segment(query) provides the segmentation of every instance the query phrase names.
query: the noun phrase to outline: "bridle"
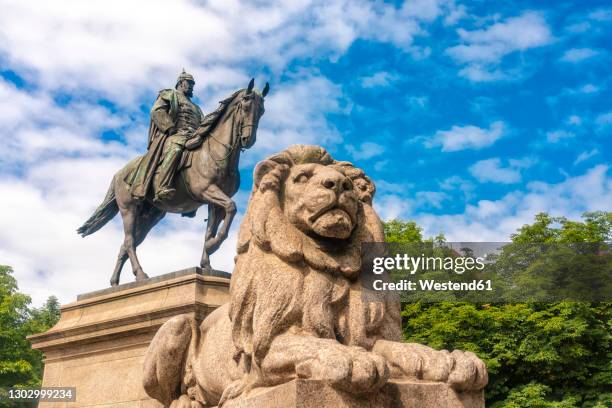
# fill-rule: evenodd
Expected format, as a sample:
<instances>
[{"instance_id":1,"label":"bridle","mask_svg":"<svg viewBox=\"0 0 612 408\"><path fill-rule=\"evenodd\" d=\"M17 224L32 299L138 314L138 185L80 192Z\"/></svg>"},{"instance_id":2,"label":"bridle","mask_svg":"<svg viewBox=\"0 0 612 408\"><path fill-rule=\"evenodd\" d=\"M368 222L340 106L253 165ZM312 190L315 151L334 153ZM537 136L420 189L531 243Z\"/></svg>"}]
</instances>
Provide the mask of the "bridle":
<instances>
[{"instance_id":1,"label":"bridle","mask_svg":"<svg viewBox=\"0 0 612 408\"><path fill-rule=\"evenodd\" d=\"M243 124L244 120L242 112L242 100L236 110L238 111L234 114L240 114L240 124L241 125L237 126L238 131L231 145L223 143L216 138L211 134L207 139L209 154L212 159L218 164L221 164L231 156L238 146L242 139L243 129L250 127L254 127L254 124ZM221 158L215 157L211 149L210 144L210 139L212 139L216 142L224 147L228 150L227 154ZM242 152L246 149L241 146L241 150Z\"/></svg>"}]
</instances>

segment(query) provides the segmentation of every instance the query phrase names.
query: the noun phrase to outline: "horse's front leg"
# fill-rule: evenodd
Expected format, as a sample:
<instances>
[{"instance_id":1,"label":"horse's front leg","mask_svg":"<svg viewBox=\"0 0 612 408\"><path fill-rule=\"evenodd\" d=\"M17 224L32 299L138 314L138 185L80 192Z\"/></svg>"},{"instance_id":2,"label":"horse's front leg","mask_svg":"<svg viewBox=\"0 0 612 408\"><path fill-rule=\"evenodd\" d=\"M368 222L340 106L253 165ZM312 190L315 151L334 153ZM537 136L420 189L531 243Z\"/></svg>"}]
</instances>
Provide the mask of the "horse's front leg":
<instances>
[{"instance_id":1,"label":"horse's front leg","mask_svg":"<svg viewBox=\"0 0 612 408\"><path fill-rule=\"evenodd\" d=\"M210 266L208 257L218 249L221 244L226 238L233 219L236 213L236 205L218 186L211 184L201 195L201 200L209 203L209 207L213 206L212 214L209 210L209 217L214 213L213 219L214 223L211 223L211 219L209 218L206 237L201 264L202 268L210 270ZM223 220L223 224L220 230L215 234L221 220L220 213L222 209L225 213Z\"/></svg>"},{"instance_id":2,"label":"horse's front leg","mask_svg":"<svg viewBox=\"0 0 612 408\"><path fill-rule=\"evenodd\" d=\"M206 232L205 237L205 244L204 246L201 260L200 265L204 270L211 271L209 255L206 249L206 243L210 240L216 235L221 219L219 212L222 209L213 204L208 204L208 216Z\"/></svg>"}]
</instances>

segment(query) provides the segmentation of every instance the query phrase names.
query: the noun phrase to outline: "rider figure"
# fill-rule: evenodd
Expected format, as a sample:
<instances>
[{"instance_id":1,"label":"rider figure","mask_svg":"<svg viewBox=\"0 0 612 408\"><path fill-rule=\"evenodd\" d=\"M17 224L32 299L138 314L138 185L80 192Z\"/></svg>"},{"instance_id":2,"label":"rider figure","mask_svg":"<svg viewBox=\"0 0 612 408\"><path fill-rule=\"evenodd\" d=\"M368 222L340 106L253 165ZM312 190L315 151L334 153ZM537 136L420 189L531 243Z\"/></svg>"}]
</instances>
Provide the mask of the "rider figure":
<instances>
[{"instance_id":1,"label":"rider figure","mask_svg":"<svg viewBox=\"0 0 612 408\"><path fill-rule=\"evenodd\" d=\"M191 138L202 123L203 115L201 109L191 101L195 82L193 76L184 71L179 75L174 89L165 89L161 91L151 110L151 121L149 135L149 142L147 154L141 160L131 180L131 193L136 198L145 198L151 183L155 183L154 189L155 193L154 201L160 201L172 197L175 192L172 183L187 140Z\"/></svg>"}]
</instances>

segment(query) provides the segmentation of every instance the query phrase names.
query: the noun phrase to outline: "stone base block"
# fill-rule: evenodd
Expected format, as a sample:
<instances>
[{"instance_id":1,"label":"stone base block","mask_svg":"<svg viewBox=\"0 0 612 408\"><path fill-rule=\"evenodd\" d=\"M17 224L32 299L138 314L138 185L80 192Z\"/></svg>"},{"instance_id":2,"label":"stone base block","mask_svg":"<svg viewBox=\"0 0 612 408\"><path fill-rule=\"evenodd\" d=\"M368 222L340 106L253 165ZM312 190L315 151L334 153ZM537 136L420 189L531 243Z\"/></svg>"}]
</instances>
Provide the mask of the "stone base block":
<instances>
[{"instance_id":1,"label":"stone base block","mask_svg":"<svg viewBox=\"0 0 612 408\"><path fill-rule=\"evenodd\" d=\"M82 407L159 408L161 404L147 396L142 385L142 375L144 355L151 340L161 325L174 316L186 313L201 321L215 308L229 301L229 279L219 272L212 275L202 275L199 268L189 269L78 296L77 302L62 306L60 321L47 332L29 337L32 347L43 351L45 359L43 387L76 387L76 402L55 403L41 402L38 407Z\"/></svg>"},{"instance_id":2,"label":"stone base block","mask_svg":"<svg viewBox=\"0 0 612 408\"><path fill-rule=\"evenodd\" d=\"M273 387L253 390L247 395L225 403L222 408L485 408L483 392L460 393L455 391L446 384L416 381L390 381L379 393L368 395L356 396L333 388L319 381L297 379L290 382Z\"/></svg>"}]
</instances>

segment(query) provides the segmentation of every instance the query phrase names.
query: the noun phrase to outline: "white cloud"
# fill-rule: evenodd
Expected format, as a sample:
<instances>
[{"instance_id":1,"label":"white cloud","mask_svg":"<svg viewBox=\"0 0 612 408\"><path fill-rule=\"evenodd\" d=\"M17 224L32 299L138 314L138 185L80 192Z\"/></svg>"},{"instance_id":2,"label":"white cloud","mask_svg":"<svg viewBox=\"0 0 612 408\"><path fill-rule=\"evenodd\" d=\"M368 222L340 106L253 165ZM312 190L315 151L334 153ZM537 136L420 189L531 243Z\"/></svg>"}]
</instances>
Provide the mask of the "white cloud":
<instances>
[{"instance_id":1,"label":"white cloud","mask_svg":"<svg viewBox=\"0 0 612 408\"><path fill-rule=\"evenodd\" d=\"M444 180L439 183L440 187L445 190L451 190L458 189L465 192L468 192L474 189L473 183L457 175L454 175Z\"/></svg>"},{"instance_id":2,"label":"white cloud","mask_svg":"<svg viewBox=\"0 0 612 408\"><path fill-rule=\"evenodd\" d=\"M606 88L605 83L595 85L591 83L586 83L586 84L571 88L564 88L558 94L547 97L546 101L549 105L554 106L561 103L570 104L567 106L573 106L577 98L584 100L595 96Z\"/></svg>"},{"instance_id":3,"label":"white cloud","mask_svg":"<svg viewBox=\"0 0 612 408\"><path fill-rule=\"evenodd\" d=\"M463 201L467 202L471 200L474 196L474 191L476 187L475 183L471 181L457 175L454 175L439 182L440 189L444 190L451 193L457 190L461 192L463 196Z\"/></svg>"},{"instance_id":4,"label":"white cloud","mask_svg":"<svg viewBox=\"0 0 612 408\"><path fill-rule=\"evenodd\" d=\"M612 111L600 114L596 117L595 122L600 128L603 128L609 126L612 122Z\"/></svg>"},{"instance_id":5,"label":"white cloud","mask_svg":"<svg viewBox=\"0 0 612 408\"><path fill-rule=\"evenodd\" d=\"M450 10L450 11L446 17L445 16L444 23L445 25L450 26L454 25L459 21L464 18L468 16L468 14L464 5L457 5L454 9Z\"/></svg>"},{"instance_id":6,"label":"white cloud","mask_svg":"<svg viewBox=\"0 0 612 408\"><path fill-rule=\"evenodd\" d=\"M410 95L405 97L405 101L410 107L415 108L420 110L424 110L429 104L429 97L425 95Z\"/></svg>"},{"instance_id":7,"label":"white cloud","mask_svg":"<svg viewBox=\"0 0 612 408\"><path fill-rule=\"evenodd\" d=\"M573 48L566 51L560 59L560 60L564 62L577 63L596 56L600 54L599 51L589 48Z\"/></svg>"},{"instance_id":8,"label":"white cloud","mask_svg":"<svg viewBox=\"0 0 612 408\"><path fill-rule=\"evenodd\" d=\"M583 162L588 160L593 157L599 154L599 150L597 149L593 149L588 151L584 151L579 154L574 162L574 165L576 165Z\"/></svg>"},{"instance_id":9,"label":"white cloud","mask_svg":"<svg viewBox=\"0 0 612 408\"><path fill-rule=\"evenodd\" d=\"M400 9L389 4L350 0L327 1L319 0L257 2L211 1L205 4L187 0L169 2L158 0L135 0L128 3L117 0L96 0L88 1L68 0L42 3L34 0L25 0L18 2L3 2L0 17L0 49L8 68L14 69L31 81L35 81L45 88L79 93L89 89L101 92L114 101L128 106L145 92L159 89L173 82L181 66L194 71L198 82L210 89L242 86L246 76L244 63L263 61L276 73L282 72L293 58L335 58L344 51L358 38L390 43L407 51L418 52L413 43L413 37L426 34L423 25L458 12L453 1L407 1Z\"/></svg>"},{"instance_id":10,"label":"white cloud","mask_svg":"<svg viewBox=\"0 0 612 408\"><path fill-rule=\"evenodd\" d=\"M403 217L413 209L413 202L405 198L395 194L377 194L374 203L374 208L383 220L390 220Z\"/></svg>"},{"instance_id":11,"label":"white cloud","mask_svg":"<svg viewBox=\"0 0 612 408\"><path fill-rule=\"evenodd\" d=\"M449 241L464 242L499 242L508 241L511 234L524 224L532 223L534 215L540 212L547 212L553 215L562 215L572 219L579 219L582 213L586 211L606 210L606 203L612 202L612 183L607 166L600 165L592 168L582 175L568 178L560 183L552 184L540 182L529 183L525 191L513 191L497 200L481 200L475 205L467 205L464 213L451 215L422 214L411 212L409 206L404 212L394 215L407 219L413 219L424 228L424 235L429 236L443 231ZM387 202L393 202L392 198L386 198Z\"/></svg>"},{"instance_id":12,"label":"white cloud","mask_svg":"<svg viewBox=\"0 0 612 408\"><path fill-rule=\"evenodd\" d=\"M582 93L586 93L588 94L595 93L599 92L600 88L592 84L585 84L584 86L580 87L579 91Z\"/></svg>"},{"instance_id":13,"label":"white cloud","mask_svg":"<svg viewBox=\"0 0 612 408\"><path fill-rule=\"evenodd\" d=\"M385 152L385 147L379 144L371 142L363 142L360 146L356 147L352 145L346 145L345 147L347 151L355 161L366 160L378 156Z\"/></svg>"},{"instance_id":14,"label":"white cloud","mask_svg":"<svg viewBox=\"0 0 612 408\"><path fill-rule=\"evenodd\" d=\"M484 29L469 31L462 29L458 30L459 38L466 43L446 50L452 57L461 62L496 62L504 56L512 52L525 50L549 44L552 40L551 32L543 17L539 13L527 12L518 17L509 18L503 22L497 22Z\"/></svg>"},{"instance_id":15,"label":"white cloud","mask_svg":"<svg viewBox=\"0 0 612 408\"><path fill-rule=\"evenodd\" d=\"M566 123L570 125L577 126L581 124L582 124L582 119L580 116L576 115L571 115L566 119Z\"/></svg>"},{"instance_id":16,"label":"white cloud","mask_svg":"<svg viewBox=\"0 0 612 408\"><path fill-rule=\"evenodd\" d=\"M571 33L583 33L587 31L591 28L591 24L589 22L583 21L582 22L570 24L570 25L566 27L566 31L570 32Z\"/></svg>"},{"instance_id":17,"label":"white cloud","mask_svg":"<svg viewBox=\"0 0 612 408\"><path fill-rule=\"evenodd\" d=\"M111 129L117 129L129 125L128 119L121 115L114 115L103 107L82 102L74 103L60 107L47 95L39 92L31 93L17 88L0 78L0 127L2 131L2 142L0 146L0 168L9 171L12 167L69 155L91 156L102 155L116 155L125 157L136 152L131 147L114 142L104 142L97 137L100 132Z\"/></svg>"},{"instance_id":18,"label":"white cloud","mask_svg":"<svg viewBox=\"0 0 612 408\"><path fill-rule=\"evenodd\" d=\"M582 85L575 88L565 88L558 95L547 98L547 101L552 104L557 103L560 97L568 97L572 98L579 97L590 97L598 93L602 90L603 87L589 83L586 84Z\"/></svg>"},{"instance_id":19,"label":"white cloud","mask_svg":"<svg viewBox=\"0 0 612 408\"><path fill-rule=\"evenodd\" d=\"M510 78L509 74L499 69L492 69L491 67L478 64L470 64L463 68L459 71L459 75L464 77L474 82L486 82L500 80L504 80Z\"/></svg>"},{"instance_id":20,"label":"white cloud","mask_svg":"<svg viewBox=\"0 0 612 408\"><path fill-rule=\"evenodd\" d=\"M442 151L450 152L468 149L481 149L492 145L507 133L506 127L502 121L492 122L489 128L481 128L473 125L463 126L453 126L450 130L438 131L428 140L424 143L427 147L442 146Z\"/></svg>"},{"instance_id":21,"label":"white cloud","mask_svg":"<svg viewBox=\"0 0 612 408\"><path fill-rule=\"evenodd\" d=\"M597 21L601 22L605 22L612 21L612 8L607 7L609 8L600 8L589 13L588 18Z\"/></svg>"},{"instance_id":22,"label":"white cloud","mask_svg":"<svg viewBox=\"0 0 612 408\"><path fill-rule=\"evenodd\" d=\"M553 39L549 26L540 14L533 12L526 12L519 16L509 18L504 21L494 23L486 28L469 31L464 29L458 29L457 32L462 43L447 49L446 53L457 62L466 65L460 72L461 75L473 81L490 81L508 78L497 66L505 56L515 52L528 50L534 48L544 46L551 43Z\"/></svg>"},{"instance_id":23,"label":"white cloud","mask_svg":"<svg viewBox=\"0 0 612 408\"><path fill-rule=\"evenodd\" d=\"M561 129L559 130L551 131L547 132L546 136L547 142L552 143L557 143L564 140L574 138L575 134L572 132L565 130Z\"/></svg>"},{"instance_id":24,"label":"white cloud","mask_svg":"<svg viewBox=\"0 0 612 408\"><path fill-rule=\"evenodd\" d=\"M441 209L443 202L449 200L451 197L447 194L443 192L433 191L418 191L415 196L416 201L416 205L420 207Z\"/></svg>"},{"instance_id":25,"label":"white cloud","mask_svg":"<svg viewBox=\"0 0 612 408\"><path fill-rule=\"evenodd\" d=\"M602 32L606 28L604 24L612 20L612 8L601 8L591 11L586 14L580 14L570 17L571 24L566 27L566 30L571 33L587 33L591 35Z\"/></svg>"},{"instance_id":26,"label":"white cloud","mask_svg":"<svg viewBox=\"0 0 612 408\"><path fill-rule=\"evenodd\" d=\"M381 179L375 181L376 189L378 194L395 193L408 193L415 185L408 183L397 183L391 182Z\"/></svg>"},{"instance_id":27,"label":"white cloud","mask_svg":"<svg viewBox=\"0 0 612 408\"><path fill-rule=\"evenodd\" d=\"M241 168L250 168L258 161L270 154L281 150L293 144L317 144L332 149L343 139L335 127L326 120L326 114L344 114L350 109L350 105L342 92L341 88L324 77L303 74L278 89L272 89L270 94L266 97L265 106L266 111L260 122L256 143L251 149L246 151L241 158Z\"/></svg>"},{"instance_id":28,"label":"white cloud","mask_svg":"<svg viewBox=\"0 0 612 408\"><path fill-rule=\"evenodd\" d=\"M532 164L531 160L524 159L522 160L510 159L507 166L503 166L500 158L490 158L492 159L481 160L470 166L469 171L479 182L489 182L507 184L517 183L521 181L521 170L528 167Z\"/></svg>"},{"instance_id":29,"label":"white cloud","mask_svg":"<svg viewBox=\"0 0 612 408\"><path fill-rule=\"evenodd\" d=\"M390 85L399 79L399 77L397 74L384 71L380 71L382 72L377 72L369 76L363 77L360 80L362 87L367 88L386 87Z\"/></svg>"}]
</instances>

